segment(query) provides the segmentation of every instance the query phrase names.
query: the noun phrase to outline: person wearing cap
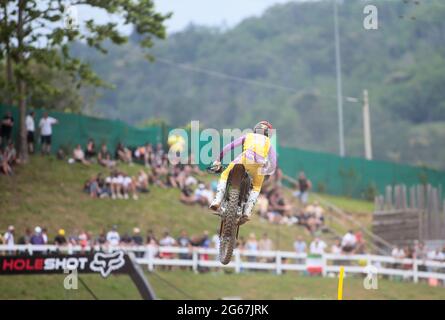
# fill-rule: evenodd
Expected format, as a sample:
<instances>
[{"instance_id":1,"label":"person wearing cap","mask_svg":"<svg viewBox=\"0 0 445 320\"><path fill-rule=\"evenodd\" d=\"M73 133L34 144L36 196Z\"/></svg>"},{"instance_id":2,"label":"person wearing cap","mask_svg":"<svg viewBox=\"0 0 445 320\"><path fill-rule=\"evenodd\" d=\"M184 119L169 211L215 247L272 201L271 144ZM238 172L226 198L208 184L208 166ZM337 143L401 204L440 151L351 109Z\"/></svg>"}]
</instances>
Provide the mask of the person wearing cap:
<instances>
[{"instance_id":1,"label":"person wearing cap","mask_svg":"<svg viewBox=\"0 0 445 320\"><path fill-rule=\"evenodd\" d=\"M3 240L4 244L12 246L15 244L14 239L14 226L10 225L8 228L7 232L4 235Z\"/></svg>"},{"instance_id":2,"label":"person wearing cap","mask_svg":"<svg viewBox=\"0 0 445 320\"><path fill-rule=\"evenodd\" d=\"M31 244L36 245L44 245L45 243L44 239L42 235L42 229L38 226L36 226L34 230L36 232L32 235L31 240Z\"/></svg>"},{"instance_id":3,"label":"person wearing cap","mask_svg":"<svg viewBox=\"0 0 445 320\"><path fill-rule=\"evenodd\" d=\"M60 246L68 244L65 236L65 231L64 229L60 229L59 228L58 233L54 239L54 243L57 245L61 245Z\"/></svg>"}]
</instances>

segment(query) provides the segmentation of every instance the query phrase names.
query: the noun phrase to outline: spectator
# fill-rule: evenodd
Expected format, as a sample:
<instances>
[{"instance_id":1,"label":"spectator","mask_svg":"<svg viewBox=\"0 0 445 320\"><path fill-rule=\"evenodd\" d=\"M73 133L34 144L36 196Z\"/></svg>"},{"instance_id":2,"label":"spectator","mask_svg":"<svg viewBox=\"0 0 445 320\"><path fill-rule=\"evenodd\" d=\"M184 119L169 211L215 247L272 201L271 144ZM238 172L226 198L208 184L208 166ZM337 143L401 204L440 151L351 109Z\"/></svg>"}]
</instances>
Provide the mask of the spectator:
<instances>
[{"instance_id":1,"label":"spectator","mask_svg":"<svg viewBox=\"0 0 445 320\"><path fill-rule=\"evenodd\" d=\"M31 237L30 242L31 244L36 245L44 245L45 243L44 237L42 235L42 229L38 226L36 226L34 230L35 232Z\"/></svg>"},{"instance_id":2,"label":"spectator","mask_svg":"<svg viewBox=\"0 0 445 320\"><path fill-rule=\"evenodd\" d=\"M84 153L85 155L85 159L90 162L91 161L95 158L97 153L96 150L95 144L93 139L89 139Z\"/></svg>"},{"instance_id":3,"label":"spectator","mask_svg":"<svg viewBox=\"0 0 445 320\"><path fill-rule=\"evenodd\" d=\"M128 233L124 233L124 234L121 238L121 244L127 246L132 244L132 238Z\"/></svg>"},{"instance_id":4,"label":"spectator","mask_svg":"<svg viewBox=\"0 0 445 320\"><path fill-rule=\"evenodd\" d=\"M112 172L112 173L110 181L111 190L112 198L113 200L117 198L121 199L123 198L122 189L123 181L123 177L121 173L116 170Z\"/></svg>"},{"instance_id":5,"label":"spectator","mask_svg":"<svg viewBox=\"0 0 445 320\"><path fill-rule=\"evenodd\" d=\"M73 151L73 157L76 162L81 163L85 165L90 165L90 162L85 158L85 154L80 145L79 143Z\"/></svg>"},{"instance_id":6,"label":"spectator","mask_svg":"<svg viewBox=\"0 0 445 320\"><path fill-rule=\"evenodd\" d=\"M147 233L147 236L146 241L147 245L157 245L157 238L156 238L154 233L153 230L149 229Z\"/></svg>"},{"instance_id":7,"label":"spectator","mask_svg":"<svg viewBox=\"0 0 445 320\"><path fill-rule=\"evenodd\" d=\"M11 112L9 111L8 111L3 118L1 122L0 131L0 146L1 148L3 144L7 144L12 141L11 140L11 136L14 124L14 119Z\"/></svg>"},{"instance_id":8,"label":"spectator","mask_svg":"<svg viewBox=\"0 0 445 320\"><path fill-rule=\"evenodd\" d=\"M182 230L180 236L177 240L177 242L180 248L190 248L191 246L191 242L189 237L188 236L186 231L184 230ZM180 259L191 259L191 257L192 257L190 253L180 253L179 256Z\"/></svg>"},{"instance_id":9,"label":"spectator","mask_svg":"<svg viewBox=\"0 0 445 320\"><path fill-rule=\"evenodd\" d=\"M148 193L146 192L149 192L148 184L149 186L148 176L146 172L145 171L141 169L142 170L139 170L138 174L135 180L135 184L137 192Z\"/></svg>"},{"instance_id":10,"label":"spectator","mask_svg":"<svg viewBox=\"0 0 445 320\"><path fill-rule=\"evenodd\" d=\"M138 200L137 190L136 189L136 185L132 178L127 174L126 173L122 173L123 178L122 183L122 188L124 196L124 199L129 199L129 198L130 193L133 199L134 200Z\"/></svg>"},{"instance_id":11,"label":"spectator","mask_svg":"<svg viewBox=\"0 0 445 320\"><path fill-rule=\"evenodd\" d=\"M115 157L116 159L128 164L132 164L132 155L131 151L127 148L120 142L119 142L116 148L115 153Z\"/></svg>"},{"instance_id":12,"label":"spectator","mask_svg":"<svg viewBox=\"0 0 445 320\"><path fill-rule=\"evenodd\" d=\"M180 200L181 202L188 205L193 205L196 201L196 199L192 189L190 187L186 186L185 186L181 189Z\"/></svg>"},{"instance_id":13,"label":"spectator","mask_svg":"<svg viewBox=\"0 0 445 320\"><path fill-rule=\"evenodd\" d=\"M341 243L340 239L335 239L335 241L333 245L331 247L331 253L334 254L341 254L342 252Z\"/></svg>"},{"instance_id":14,"label":"spectator","mask_svg":"<svg viewBox=\"0 0 445 320\"><path fill-rule=\"evenodd\" d=\"M405 253L403 249L397 246L395 246L392 251L391 254L392 257L397 260L401 260L405 258ZM393 268L399 268L402 266L401 261L393 264Z\"/></svg>"},{"instance_id":15,"label":"spectator","mask_svg":"<svg viewBox=\"0 0 445 320\"><path fill-rule=\"evenodd\" d=\"M357 240L352 230L349 230L343 237L341 243L342 248L342 252L347 253L352 253L356 247Z\"/></svg>"},{"instance_id":16,"label":"spectator","mask_svg":"<svg viewBox=\"0 0 445 320\"><path fill-rule=\"evenodd\" d=\"M249 237L245 244L245 249L249 251L254 251L254 252L258 251L258 242L254 233L250 233ZM250 262L256 262L256 256L247 256L247 260Z\"/></svg>"},{"instance_id":17,"label":"spectator","mask_svg":"<svg viewBox=\"0 0 445 320\"><path fill-rule=\"evenodd\" d=\"M273 243L271 239L269 238L267 233L264 233L262 237L259 241L258 245L258 249L261 251L272 251L273 249Z\"/></svg>"},{"instance_id":18,"label":"spectator","mask_svg":"<svg viewBox=\"0 0 445 320\"><path fill-rule=\"evenodd\" d=\"M56 245L63 246L67 244L67 241L65 237L65 230L63 229L59 229L57 234L54 239L54 242Z\"/></svg>"},{"instance_id":19,"label":"spectator","mask_svg":"<svg viewBox=\"0 0 445 320\"><path fill-rule=\"evenodd\" d=\"M47 228L42 228L42 237L45 245L48 244L48 235Z\"/></svg>"},{"instance_id":20,"label":"spectator","mask_svg":"<svg viewBox=\"0 0 445 320\"><path fill-rule=\"evenodd\" d=\"M197 203L204 207L208 207L210 204L213 198L213 192L209 189L207 189L205 184L201 183L200 183L194 194L196 204Z\"/></svg>"},{"instance_id":21,"label":"spectator","mask_svg":"<svg viewBox=\"0 0 445 320\"><path fill-rule=\"evenodd\" d=\"M365 246L365 241L361 231L357 231L355 234L356 240L356 244L354 252L356 254L364 254L366 249Z\"/></svg>"},{"instance_id":22,"label":"spectator","mask_svg":"<svg viewBox=\"0 0 445 320\"><path fill-rule=\"evenodd\" d=\"M294 192L294 196L298 198L300 202L304 205L306 205L309 197L309 191L312 187L312 184L310 180L306 178L305 174L302 170L299 174L298 178L298 182L296 186L298 190Z\"/></svg>"},{"instance_id":23,"label":"spectator","mask_svg":"<svg viewBox=\"0 0 445 320\"><path fill-rule=\"evenodd\" d=\"M259 213L258 214L264 219L267 219L267 215L269 206L269 201L266 195L262 193L261 192L258 198L257 203L257 205L253 208L258 210L254 211Z\"/></svg>"},{"instance_id":24,"label":"spectator","mask_svg":"<svg viewBox=\"0 0 445 320\"><path fill-rule=\"evenodd\" d=\"M52 127L53 125L58 123L58 120L52 117L49 117L47 112L44 112L43 117L40 121L39 124L41 137L42 151L42 155L46 154L50 154L51 149L52 135Z\"/></svg>"},{"instance_id":25,"label":"spectator","mask_svg":"<svg viewBox=\"0 0 445 320\"><path fill-rule=\"evenodd\" d=\"M100 196L101 192L96 176L93 175L84 185L84 191L89 194L91 198L95 198L99 196Z\"/></svg>"},{"instance_id":26,"label":"spectator","mask_svg":"<svg viewBox=\"0 0 445 320\"><path fill-rule=\"evenodd\" d=\"M259 241L258 246L258 250L263 251L271 251L274 249L272 240L269 238L267 233L264 233L262 237ZM263 262L273 262L274 258L272 257L265 257L260 259Z\"/></svg>"},{"instance_id":27,"label":"spectator","mask_svg":"<svg viewBox=\"0 0 445 320\"><path fill-rule=\"evenodd\" d=\"M11 167L19 162L17 155L17 151L12 141L10 141L4 151L4 155L6 159L6 160Z\"/></svg>"},{"instance_id":28,"label":"spectator","mask_svg":"<svg viewBox=\"0 0 445 320\"><path fill-rule=\"evenodd\" d=\"M88 234L86 231L81 231L78 236L78 242L81 247L82 252L86 247L87 247L89 243L89 239Z\"/></svg>"},{"instance_id":29,"label":"spectator","mask_svg":"<svg viewBox=\"0 0 445 320\"><path fill-rule=\"evenodd\" d=\"M14 238L14 234L15 230L14 226L10 225L7 230L3 237L3 242L5 245L12 246L15 244Z\"/></svg>"},{"instance_id":30,"label":"spectator","mask_svg":"<svg viewBox=\"0 0 445 320\"><path fill-rule=\"evenodd\" d=\"M26 117L26 124L27 136L28 150L30 154L34 153L35 133L35 115L34 111L31 111Z\"/></svg>"},{"instance_id":31,"label":"spectator","mask_svg":"<svg viewBox=\"0 0 445 320\"><path fill-rule=\"evenodd\" d=\"M111 154L108 152L106 144L102 144L101 148L98 154L98 163L103 166L109 168L113 168L116 164L116 162L111 159Z\"/></svg>"},{"instance_id":32,"label":"spectator","mask_svg":"<svg viewBox=\"0 0 445 320\"><path fill-rule=\"evenodd\" d=\"M307 247L306 243L303 239L302 236L297 236L296 240L294 243L294 248L295 252L299 254L302 253L306 253L307 251Z\"/></svg>"},{"instance_id":33,"label":"spectator","mask_svg":"<svg viewBox=\"0 0 445 320\"><path fill-rule=\"evenodd\" d=\"M140 229L136 227L134 228L133 229L132 242L134 245L141 246L143 245L143 238L140 233Z\"/></svg>"},{"instance_id":34,"label":"spectator","mask_svg":"<svg viewBox=\"0 0 445 320\"><path fill-rule=\"evenodd\" d=\"M32 233L30 228L26 228L25 230L25 234L21 237L19 239L18 244L25 245L25 244L29 244L31 243Z\"/></svg>"},{"instance_id":35,"label":"spectator","mask_svg":"<svg viewBox=\"0 0 445 320\"><path fill-rule=\"evenodd\" d=\"M165 231L163 237L159 242L159 245L162 247L171 247L176 245L176 242L174 238L170 236L169 232L167 231ZM173 257L173 253L167 252L161 252L160 255L161 258L166 259L172 259ZM170 265L166 268L169 270L173 269L172 268Z\"/></svg>"},{"instance_id":36,"label":"spectator","mask_svg":"<svg viewBox=\"0 0 445 320\"><path fill-rule=\"evenodd\" d=\"M120 242L120 236L117 230L117 226L115 225L114 225L111 230L107 233L106 237L107 243L111 246L118 246Z\"/></svg>"},{"instance_id":37,"label":"spectator","mask_svg":"<svg viewBox=\"0 0 445 320\"><path fill-rule=\"evenodd\" d=\"M4 150L3 151L0 147L0 172L6 175L13 175L13 171L11 166L8 161L8 153L6 149Z\"/></svg>"},{"instance_id":38,"label":"spectator","mask_svg":"<svg viewBox=\"0 0 445 320\"><path fill-rule=\"evenodd\" d=\"M162 143L158 143L156 147L156 149L154 153L155 161L154 165L157 166L162 166L164 156L164 152Z\"/></svg>"},{"instance_id":39,"label":"spectator","mask_svg":"<svg viewBox=\"0 0 445 320\"><path fill-rule=\"evenodd\" d=\"M102 246L106 244L107 242L107 237L104 229L102 229L99 234L97 238L95 240L95 244Z\"/></svg>"},{"instance_id":40,"label":"spectator","mask_svg":"<svg viewBox=\"0 0 445 320\"><path fill-rule=\"evenodd\" d=\"M325 253L325 250L327 246L325 242L317 237L311 242L309 250L311 254L319 254L321 255Z\"/></svg>"}]
</instances>

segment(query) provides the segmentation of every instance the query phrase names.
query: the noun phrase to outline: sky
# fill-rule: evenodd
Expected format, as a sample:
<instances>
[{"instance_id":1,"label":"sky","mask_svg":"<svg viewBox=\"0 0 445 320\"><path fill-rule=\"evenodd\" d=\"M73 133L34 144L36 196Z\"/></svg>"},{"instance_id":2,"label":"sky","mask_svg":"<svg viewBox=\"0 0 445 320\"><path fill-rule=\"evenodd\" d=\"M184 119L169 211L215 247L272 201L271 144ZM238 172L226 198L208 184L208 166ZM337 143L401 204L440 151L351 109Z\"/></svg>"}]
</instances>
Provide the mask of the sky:
<instances>
[{"instance_id":1,"label":"sky","mask_svg":"<svg viewBox=\"0 0 445 320\"><path fill-rule=\"evenodd\" d=\"M244 19L248 17L261 15L267 8L275 4L293 2L315 1L317 0L154 0L157 10L162 13L173 12L173 16L166 23L168 33L180 31L192 23L197 25L233 27ZM114 21L119 22L116 17L110 16L103 11L86 6L80 6L78 9L79 20L81 21L93 18L98 22ZM121 27L126 33L131 32L130 28Z\"/></svg>"}]
</instances>

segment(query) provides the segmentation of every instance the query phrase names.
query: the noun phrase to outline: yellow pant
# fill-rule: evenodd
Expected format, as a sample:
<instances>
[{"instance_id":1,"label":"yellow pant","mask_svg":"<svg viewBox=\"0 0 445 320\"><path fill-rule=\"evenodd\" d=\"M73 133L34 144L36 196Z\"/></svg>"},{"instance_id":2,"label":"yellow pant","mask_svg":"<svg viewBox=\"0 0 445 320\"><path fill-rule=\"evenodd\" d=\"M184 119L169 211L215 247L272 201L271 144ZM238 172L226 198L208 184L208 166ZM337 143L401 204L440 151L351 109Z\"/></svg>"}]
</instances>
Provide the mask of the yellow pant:
<instances>
[{"instance_id":1,"label":"yellow pant","mask_svg":"<svg viewBox=\"0 0 445 320\"><path fill-rule=\"evenodd\" d=\"M247 160L243 157L242 161L241 162L244 166L246 170L249 174L252 180L253 190L253 191L260 192L264 179L264 175L260 173L262 166L261 164L253 163L252 162ZM230 171L233 169L234 165L239 163L237 163L231 162L227 168L223 171L220 177L221 182L222 181L227 181L229 176Z\"/></svg>"}]
</instances>

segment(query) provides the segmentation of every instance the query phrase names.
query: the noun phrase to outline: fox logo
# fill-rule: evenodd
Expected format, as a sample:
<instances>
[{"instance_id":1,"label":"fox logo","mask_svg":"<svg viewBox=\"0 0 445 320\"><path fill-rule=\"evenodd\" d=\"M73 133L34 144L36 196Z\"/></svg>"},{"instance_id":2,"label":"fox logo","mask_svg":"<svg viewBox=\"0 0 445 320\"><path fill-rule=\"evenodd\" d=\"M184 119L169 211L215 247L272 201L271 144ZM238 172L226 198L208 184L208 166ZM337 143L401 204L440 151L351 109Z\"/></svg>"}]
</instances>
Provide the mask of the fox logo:
<instances>
[{"instance_id":1,"label":"fox logo","mask_svg":"<svg viewBox=\"0 0 445 320\"><path fill-rule=\"evenodd\" d=\"M103 278L108 276L112 271L120 269L125 264L124 255L124 251L117 251L110 253L103 253L99 252L95 254L93 261L90 264L90 269L96 272L100 272Z\"/></svg>"}]
</instances>

